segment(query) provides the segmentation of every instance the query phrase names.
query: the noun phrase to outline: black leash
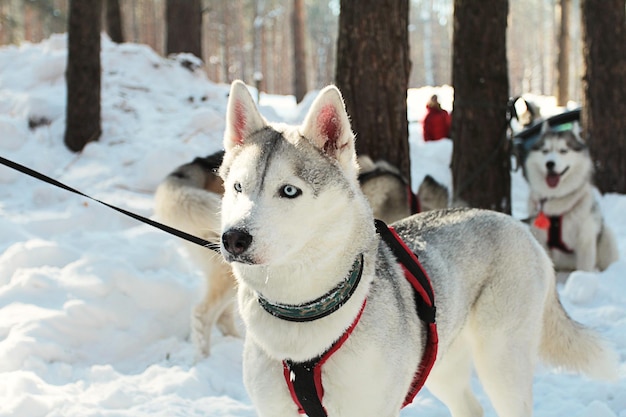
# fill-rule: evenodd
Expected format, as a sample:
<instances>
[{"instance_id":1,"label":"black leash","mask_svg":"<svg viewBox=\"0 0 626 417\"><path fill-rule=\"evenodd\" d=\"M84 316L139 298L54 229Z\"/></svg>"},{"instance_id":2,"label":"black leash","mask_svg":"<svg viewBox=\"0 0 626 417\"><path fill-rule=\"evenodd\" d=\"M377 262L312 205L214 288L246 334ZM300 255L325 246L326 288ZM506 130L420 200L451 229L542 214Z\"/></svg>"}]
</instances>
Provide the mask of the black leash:
<instances>
[{"instance_id":1,"label":"black leash","mask_svg":"<svg viewBox=\"0 0 626 417\"><path fill-rule=\"evenodd\" d=\"M139 221L148 224L165 232L219 253L220 253L220 247L217 243L210 242L201 238L163 224L137 214L99 200L83 193L47 176L15 162L6 159L0 156L0 163L6 166L37 179L60 188L90 199Z\"/></svg>"}]
</instances>

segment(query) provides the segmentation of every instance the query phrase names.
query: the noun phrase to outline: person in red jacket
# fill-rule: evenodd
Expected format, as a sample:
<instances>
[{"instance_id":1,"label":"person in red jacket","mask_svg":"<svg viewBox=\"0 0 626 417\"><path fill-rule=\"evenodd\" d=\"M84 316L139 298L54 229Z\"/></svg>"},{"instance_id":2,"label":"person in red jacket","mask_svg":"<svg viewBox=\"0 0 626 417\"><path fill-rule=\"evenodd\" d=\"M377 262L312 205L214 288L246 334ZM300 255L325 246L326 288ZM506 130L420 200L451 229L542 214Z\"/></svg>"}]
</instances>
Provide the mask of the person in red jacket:
<instances>
[{"instance_id":1,"label":"person in red jacket","mask_svg":"<svg viewBox=\"0 0 626 417\"><path fill-rule=\"evenodd\" d=\"M441 108L437 95L433 95L427 105L427 114L423 122L423 136L425 141L433 141L449 137L450 123L450 117L447 111Z\"/></svg>"}]
</instances>

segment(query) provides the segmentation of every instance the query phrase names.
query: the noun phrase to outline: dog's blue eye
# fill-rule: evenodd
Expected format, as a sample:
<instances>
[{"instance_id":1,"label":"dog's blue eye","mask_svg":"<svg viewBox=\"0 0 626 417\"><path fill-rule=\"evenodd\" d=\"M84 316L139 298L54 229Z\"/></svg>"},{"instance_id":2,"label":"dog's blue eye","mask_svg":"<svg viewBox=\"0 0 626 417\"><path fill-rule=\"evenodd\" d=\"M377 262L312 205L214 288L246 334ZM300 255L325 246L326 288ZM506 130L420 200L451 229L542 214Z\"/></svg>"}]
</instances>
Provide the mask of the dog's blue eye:
<instances>
[{"instance_id":1,"label":"dog's blue eye","mask_svg":"<svg viewBox=\"0 0 626 417\"><path fill-rule=\"evenodd\" d=\"M566 149L563 149L559 150L559 153L562 154L567 154L568 152L568 150Z\"/></svg>"},{"instance_id":2,"label":"dog's blue eye","mask_svg":"<svg viewBox=\"0 0 626 417\"><path fill-rule=\"evenodd\" d=\"M235 182L233 186L234 190L238 193L240 193L242 192L242 188L241 183L237 182Z\"/></svg>"},{"instance_id":3,"label":"dog's blue eye","mask_svg":"<svg viewBox=\"0 0 626 417\"><path fill-rule=\"evenodd\" d=\"M289 185L284 185L280 190L280 195L281 197L290 198L295 198L302 194L302 191L298 188L292 185L287 184Z\"/></svg>"}]
</instances>

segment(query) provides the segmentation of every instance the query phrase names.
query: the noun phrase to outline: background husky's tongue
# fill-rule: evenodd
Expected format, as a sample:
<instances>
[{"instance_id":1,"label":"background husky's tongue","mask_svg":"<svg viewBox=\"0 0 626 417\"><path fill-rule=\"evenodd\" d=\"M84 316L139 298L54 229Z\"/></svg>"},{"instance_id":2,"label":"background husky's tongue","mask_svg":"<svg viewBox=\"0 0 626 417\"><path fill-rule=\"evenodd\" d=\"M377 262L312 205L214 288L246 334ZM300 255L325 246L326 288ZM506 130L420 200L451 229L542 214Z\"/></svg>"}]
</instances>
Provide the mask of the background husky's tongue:
<instances>
[{"instance_id":1,"label":"background husky's tongue","mask_svg":"<svg viewBox=\"0 0 626 417\"><path fill-rule=\"evenodd\" d=\"M549 187L553 188L557 186L559 182L560 178L560 175L555 173L550 173L552 174L548 174L546 178L546 181Z\"/></svg>"}]
</instances>

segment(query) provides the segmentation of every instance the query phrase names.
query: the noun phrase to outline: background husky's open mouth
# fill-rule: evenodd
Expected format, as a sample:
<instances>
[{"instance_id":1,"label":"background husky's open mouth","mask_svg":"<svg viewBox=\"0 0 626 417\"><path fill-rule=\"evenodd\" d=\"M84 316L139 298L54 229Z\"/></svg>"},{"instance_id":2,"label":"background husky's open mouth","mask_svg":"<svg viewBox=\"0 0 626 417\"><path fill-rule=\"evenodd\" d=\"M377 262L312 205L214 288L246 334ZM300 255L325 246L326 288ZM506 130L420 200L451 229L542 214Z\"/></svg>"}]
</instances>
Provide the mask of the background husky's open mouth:
<instances>
[{"instance_id":1,"label":"background husky's open mouth","mask_svg":"<svg viewBox=\"0 0 626 417\"><path fill-rule=\"evenodd\" d=\"M553 188L557 187L560 181L560 177L565 174L565 172L569 169L569 165L560 173L555 172L551 171L547 173L546 179L546 183L547 183L549 187Z\"/></svg>"}]
</instances>

